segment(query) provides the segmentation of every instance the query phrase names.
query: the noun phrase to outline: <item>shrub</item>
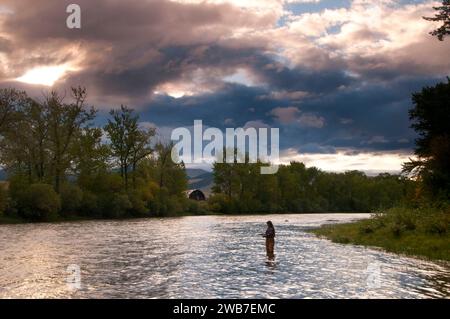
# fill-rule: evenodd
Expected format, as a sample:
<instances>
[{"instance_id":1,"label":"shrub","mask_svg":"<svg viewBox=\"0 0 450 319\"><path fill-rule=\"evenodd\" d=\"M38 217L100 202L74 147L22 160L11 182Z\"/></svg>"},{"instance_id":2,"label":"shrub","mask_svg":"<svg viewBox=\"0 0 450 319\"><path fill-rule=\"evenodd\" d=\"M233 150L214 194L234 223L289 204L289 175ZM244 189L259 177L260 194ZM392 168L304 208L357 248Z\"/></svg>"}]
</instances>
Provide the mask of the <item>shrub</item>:
<instances>
[{"instance_id":1,"label":"shrub","mask_svg":"<svg viewBox=\"0 0 450 319\"><path fill-rule=\"evenodd\" d=\"M374 225L373 225L370 223L365 223L361 225L359 229L360 233L365 234L369 234L374 232Z\"/></svg>"},{"instance_id":2,"label":"shrub","mask_svg":"<svg viewBox=\"0 0 450 319\"><path fill-rule=\"evenodd\" d=\"M103 194L99 197L100 209L102 213L102 217L111 218L118 218L125 217L130 209L132 208L132 204L129 199L128 195L123 193L113 193L111 194Z\"/></svg>"},{"instance_id":3,"label":"shrub","mask_svg":"<svg viewBox=\"0 0 450 319\"><path fill-rule=\"evenodd\" d=\"M426 226L426 230L428 233L441 235L445 234L448 230L449 226L449 221L445 221L444 219L438 219L428 223Z\"/></svg>"},{"instance_id":4,"label":"shrub","mask_svg":"<svg viewBox=\"0 0 450 319\"><path fill-rule=\"evenodd\" d=\"M436 209L434 210L430 210L425 213L427 213L424 217L421 226L425 232L432 234L443 235L450 231L450 213L446 210L442 210Z\"/></svg>"},{"instance_id":5,"label":"shrub","mask_svg":"<svg viewBox=\"0 0 450 319\"><path fill-rule=\"evenodd\" d=\"M385 223L390 231L396 236L400 236L404 231L410 231L415 230L420 219L419 212L417 209L407 207L399 206L387 210L377 222Z\"/></svg>"},{"instance_id":6,"label":"shrub","mask_svg":"<svg viewBox=\"0 0 450 319\"><path fill-rule=\"evenodd\" d=\"M182 214L184 210L183 200L178 196L176 195L169 195L167 199L166 197L165 207L166 211L165 211L164 215L171 216L176 216Z\"/></svg>"},{"instance_id":7,"label":"shrub","mask_svg":"<svg viewBox=\"0 0 450 319\"><path fill-rule=\"evenodd\" d=\"M388 227L390 231L395 237L399 237L403 231L404 230L402 226L403 225L401 225L394 223L395 224L390 224Z\"/></svg>"},{"instance_id":8,"label":"shrub","mask_svg":"<svg viewBox=\"0 0 450 319\"><path fill-rule=\"evenodd\" d=\"M441 235L446 233L449 231L450 223L450 216L448 207L440 203L433 205L423 203L418 206L398 206L375 214L370 221L370 228L374 231L385 227L395 236L400 236L403 232L411 231L422 232ZM361 230L362 233L370 233L370 230L367 231Z\"/></svg>"},{"instance_id":9,"label":"shrub","mask_svg":"<svg viewBox=\"0 0 450 319\"><path fill-rule=\"evenodd\" d=\"M98 204L98 196L97 196L91 192L85 190L83 193L82 199L80 205L80 209L79 214L85 216L96 217L100 217L101 215L100 208Z\"/></svg>"},{"instance_id":10,"label":"shrub","mask_svg":"<svg viewBox=\"0 0 450 319\"><path fill-rule=\"evenodd\" d=\"M350 239L346 236L336 235L333 239L333 241L337 243L346 244L350 243Z\"/></svg>"},{"instance_id":11,"label":"shrub","mask_svg":"<svg viewBox=\"0 0 450 319\"><path fill-rule=\"evenodd\" d=\"M9 182L9 193L12 201L17 202L23 196L24 192L28 189L30 185L27 178L22 175L18 174L10 177Z\"/></svg>"},{"instance_id":12,"label":"shrub","mask_svg":"<svg viewBox=\"0 0 450 319\"><path fill-rule=\"evenodd\" d=\"M113 215L113 217L123 217L128 213L126 212L132 208L132 203L131 203L127 194L123 194L119 193L114 196L112 201L112 205L113 209L111 211Z\"/></svg>"},{"instance_id":13,"label":"shrub","mask_svg":"<svg viewBox=\"0 0 450 319\"><path fill-rule=\"evenodd\" d=\"M238 211L236 207L237 206L234 199L231 199L227 196L223 194L214 194L208 199L209 209L212 211L226 214L227 213L236 213L236 211Z\"/></svg>"},{"instance_id":14,"label":"shrub","mask_svg":"<svg viewBox=\"0 0 450 319\"><path fill-rule=\"evenodd\" d=\"M129 193L128 197L131 204L131 215L136 216L143 216L148 215L149 211L149 209L145 200L145 197L141 192L137 191L133 191Z\"/></svg>"},{"instance_id":15,"label":"shrub","mask_svg":"<svg viewBox=\"0 0 450 319\"><path fill-rule=\"evenodd\" d=\"M61 206L61 201L59 195L54 190L52 186L47 184L32 184L22 193L18 201L19 213L24 218L36 221L46 221L56 218Z\"/></svg>"},{"instance_id":16,"label":"shrub","mask_svg":"<svg viewBox=\"0 0 450 319\"><path fill-rule=\"evenodd\" d=\"M61 200L61 214L65 215L74 214L79 214L80 212L82 202L83 198L83 193L81 189L77 186L72 184L64 184L61 188L60 194Z\"/></svg>"},{"instance_id":17,"label":"shrub","mask_svg":"<svg viewBox=\"0 0 450 319\"><path fill-rule=\"evenodd\" d=\"M9 199L8 192L5 185L2 182L0 185L0 215L4 214L4 213L7 208L9 204Z\"/></svg>"},{"instance_id":18,"label":"shrub","mask_svg":"<svg viewBox=\"0 0 450 319\"><path fill-rule=\"evenodd\" d=\"M188 199L186 204L187 208L186 208L189 213L194 214L206 214L208 211L208 207L206 202L204 201L198 201L190 200Z\"/></svg>"},{"instance_id":19,"label":"shrub","mask_svg":"<svg viewBox=\"0 0 450 319\"><path fill-rule=\"evenodd\" d=\"M122 179L119 174L113 173L108 173L102 172L88 178L85 178L80 186L81 186L83 190L88 190L96 194L105 193L114 193L121 192L123 188L123 183Z\"/></svg>"}]
</instances>

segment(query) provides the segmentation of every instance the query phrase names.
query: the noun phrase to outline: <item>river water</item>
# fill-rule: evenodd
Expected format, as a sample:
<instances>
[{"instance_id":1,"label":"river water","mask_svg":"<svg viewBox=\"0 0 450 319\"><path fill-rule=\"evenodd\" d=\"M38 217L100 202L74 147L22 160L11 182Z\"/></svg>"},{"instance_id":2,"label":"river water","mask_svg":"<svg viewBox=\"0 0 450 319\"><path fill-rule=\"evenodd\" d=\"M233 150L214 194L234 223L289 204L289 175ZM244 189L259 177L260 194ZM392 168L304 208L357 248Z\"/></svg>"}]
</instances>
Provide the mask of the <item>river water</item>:
<instances>
[{"instance_id":1,"label":"river water","mask_svg":"<svg viewBox=\"0 0 450 319\"><path fill-rule=\"evenodd\" d=\"M0 225L0 298L43 298L408 298L450 298L450 267L448 263L435 263L401 256L359 246L336 244L304 231L325 223L334 223L369 217L365 214L313 214L307 215L206 216L118 221L92 221L40 224ZM277 232L274 261L268 260L265 254L265 241L260 235L265 231L265 221L273 220Z\"/></svg>"}]
</instances>

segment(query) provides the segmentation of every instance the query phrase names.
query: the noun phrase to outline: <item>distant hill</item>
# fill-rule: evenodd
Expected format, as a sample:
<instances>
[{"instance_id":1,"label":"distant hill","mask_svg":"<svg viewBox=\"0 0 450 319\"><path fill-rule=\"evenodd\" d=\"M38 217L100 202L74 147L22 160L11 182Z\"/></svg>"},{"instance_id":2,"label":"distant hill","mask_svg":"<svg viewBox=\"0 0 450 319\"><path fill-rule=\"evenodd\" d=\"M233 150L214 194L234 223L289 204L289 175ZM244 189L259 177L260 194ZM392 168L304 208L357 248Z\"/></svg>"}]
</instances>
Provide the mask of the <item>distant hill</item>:
<instances>
[{"instance_id":1,"label":"distant hill","mask_svg":"<svg viewBox=\"0 0 450 319\"><path fill-rule=\"evenodd\" d=\"M207 170L200 169L186 168L186 173L189 179L194 178L200 175L202 175L209 172L205 171Z\"/></svg>"},{"instance_id":2,"label":"distant hill","mask_svg":"<svg viewBox=\"0 0 450 319\"><path fill-rule=\"evenodd\" d=\"M203 191L207 195L211 193L211 189L213 185L213 173L200 169L186 169L186 172L188 176L189 189L199 189Z\"/></svg>"}]
</instances>

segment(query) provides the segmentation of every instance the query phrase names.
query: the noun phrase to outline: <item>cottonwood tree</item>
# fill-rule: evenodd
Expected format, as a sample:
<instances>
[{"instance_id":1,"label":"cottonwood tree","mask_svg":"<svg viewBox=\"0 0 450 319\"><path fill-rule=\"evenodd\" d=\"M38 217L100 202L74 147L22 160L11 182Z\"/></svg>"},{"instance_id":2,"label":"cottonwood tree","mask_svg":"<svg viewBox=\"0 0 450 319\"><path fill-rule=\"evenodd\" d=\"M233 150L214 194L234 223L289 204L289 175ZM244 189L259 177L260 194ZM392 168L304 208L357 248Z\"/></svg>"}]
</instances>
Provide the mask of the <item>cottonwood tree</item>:
<instances>
[{"instance_id":1,"label":"cottonwood tree","mask_svg":"<svg viewBox=\"0 0 450 319\"><path fill-rule=\"evenodd\" d=\"M17 116L17 111L21 106L27 102L28 98L25 92L22 92L12 88L7 88L3 89L0 89L0 134L4 132L13 121L16 114Z\"/></svg>"},{"instance_id":2,"label":"cottonwood tree","mask_svg":"<svg viewBox=\"0 0 450 319\"><path fill-rule=\"evenodd\" d=\"M445 36L450 35L450 0L443 0L442 5L438 7L434 7L435 10L439 12L433 17L424 17L425 20L437 22L442 22L442 25L437 29L429 33L432 34L430 35L437 36L440 41L443 41Z\"/></svg>"},{"instance_id":3,"label":"cottonwood tree","mask_svg":"<svg viewBox=\"0 0 450 319\"><path fill-rule=\"evenodd\" d=\"M173 142L167 143L158 142L155 146L155 153L152 159L153 172L152 174L160 189L167 189L170 195L178 195L187 188L187 178L185 170L185 165L182 160L179 164L177 159L172 159Z\"/></svg>"},{"instance_id":4,"label":"cottonwood tree","mask_svg":"<svg viewBox=\"0 0 450 319\"><path fill-rule=\"evenodd\" d=\"M20 102L15 107L14 114L9 116L8 121L4 124L7 128L2 132L1 147L1 162L8 170L17 173L26 175L29 182L42 182L48 177L49 157L47 134L48 134L48 124L46 120L46 110L42 105L29 98L22 98Z\"/></svg>"},{"instance_id":5,"label":"cottonwood tree","mask_svg":"<svg viewBox=\"0 0 450 319\"><path fill-rule=\"evenodd\" d=\"M223 193L230 199L239 192L239 177L237 172L237 168L238 152L237 148L232 149L228 149L224 148L217 156L222 160L216 161L213 165L214 177L214 181L213 192L218 193ZM233 163L226 163L226 156L227 152L233 152Z\"/></svg>"},{"instance_id":6,"label":"cottonwood tree","mask_svg":"<svg viewBox=\"0 0 450 319\"><path fill-rule=\"evenodd\" d=\"M158 178L158 182L159 188L167 187L168 182L167 177L171 168L174 164L171 157L172 155L172 148L174 144L170 143L166 145L160 142L156 146L155 148L157 152L156 169Z\"/></svg>"},{"instance_id":7,"label":"cottonwood tree","mask_svg":"<svg viewBox=\"0 0 450 319\"><path fill-rule=\"evenodd\" d=\"M109 163L110 151L109 147L102 140L103 132L101 128L95 127L87 127L79 131L76 138L77 143L74 143L72 151L74 155L74 158L72 164L72 173L78 178L78 184L83 185L93 176L98 176L99 173L106 173L110 167Z\"/></svg>"},{"instance_id":8,"label":"cottonwood tree","mask_svg":"<svg viewBox=\"0 0 450 319\"><path fill-rule=\"evenodd\" d=\"M125 183L125 187L128 188L128 171L132 147L132 136L131 132L137 129L138 116L133 115L133 110L122 104L119 110L111 110L110 113L113 119L108 119L108 123L104 128L109 138L112 155L117 159L120 167L120 173Z\"/></svg>"},{"instance_id":9,"label":"cottonwood tree","mask_svg":"<svg viewBox=\"0 0 450 319\"><path fill-rule=\"evenodd\" d=\"M55 191L59 193L61 182L66 171L70 166L73 155L70 151L72 149L72 145L76 142L76 138L81 129L90 125L95 116L96 112L93 107L88 108L85 104L86 96L86 89L80 87L76 88L72 88L71 91L73 102L68 104L64 102L64 98L54 91L47 96L44 102L44 107L47 113L49 147L51 154L51 163L53 171Z\"/></svg>"},{"instance_id":10,"label":"cottonwood tree","mask_svg":"<svg viewBox=\"0 0 450 319\"><path fill-rule=\"evenodd\" d=\"M136 172L139 162L146 158L153 153L153 149L151 145L152 138L154 137L156 132L155 128L148 128L146 129L139 129L132 132L133 136L132 139L133 141L131 149L131 163L133 175L132 174L133 183L133 187L136 188Z\"/></svg>"},{"instance_id":11,"label":"cottonwood tree","mask_svg":"<svg viewBox=\"0 0 450 319\"><path fill-rule=\"evenodd\" d=\"M1 142L1 162L8 170L27 176L29 183L40 182L53 183L55 190L59 193L61 182L75 157L74 148L81 130L89 125L96 113L94 109L85 107L86 89L78 87L71 90L73 102L64 104L64 98L56 92L51 92L45 97L42 103L27 97L25 93L12 90L2 92L5 97L2 102L9 101L9 110L3 114L6 119L4 123Z\"/></svg>"},{"instance_id":12,"label":"cottonwood tree","mask_svg":"<svg viewBox=\"0 0 450 319\"><path fill-rule=\"evenodd\" d=\"M120 167L120 172L125 184L125 188L128 189L129 179L129 169L131 165L133 175L133 184L135 187L135 178L134 173L139 162L153 152L150 145L151 139L155 134L155 130L153 128L147 129L141 129L138 124L139 116L134 114L134 110L122 105L120 109L116 110L111 110L110 115L113 117L108 122L104 129L107 133L109 139L110 139L112 155L117 159Z\"/></svg>"}]
</instances>

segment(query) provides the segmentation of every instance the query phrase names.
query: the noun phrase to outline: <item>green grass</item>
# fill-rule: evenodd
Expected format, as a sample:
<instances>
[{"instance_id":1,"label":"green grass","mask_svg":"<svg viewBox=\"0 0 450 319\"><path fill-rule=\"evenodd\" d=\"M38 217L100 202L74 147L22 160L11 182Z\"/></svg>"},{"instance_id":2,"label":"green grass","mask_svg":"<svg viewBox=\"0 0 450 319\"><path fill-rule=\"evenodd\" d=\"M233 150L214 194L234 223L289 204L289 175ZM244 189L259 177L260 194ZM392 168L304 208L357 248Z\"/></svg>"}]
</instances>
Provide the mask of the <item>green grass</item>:
<instances>
[{"instance_id":1,"label":"green grass","mask_svg":"<svg viewBox=\"0 0 450 319\"><path fill-rule=\"evenodd\" d=\"M402 254L419 257L432 260L441 260L450 261L450 212L445 208L435 208L427 207L417 208L398 207L385 211L374 214L371 219L345 224L341 224L325 225L317 229L311 231L317 235L325 237L337 243L350 244L379 247L387 251Z\"/></svg>"}]
</instances>

